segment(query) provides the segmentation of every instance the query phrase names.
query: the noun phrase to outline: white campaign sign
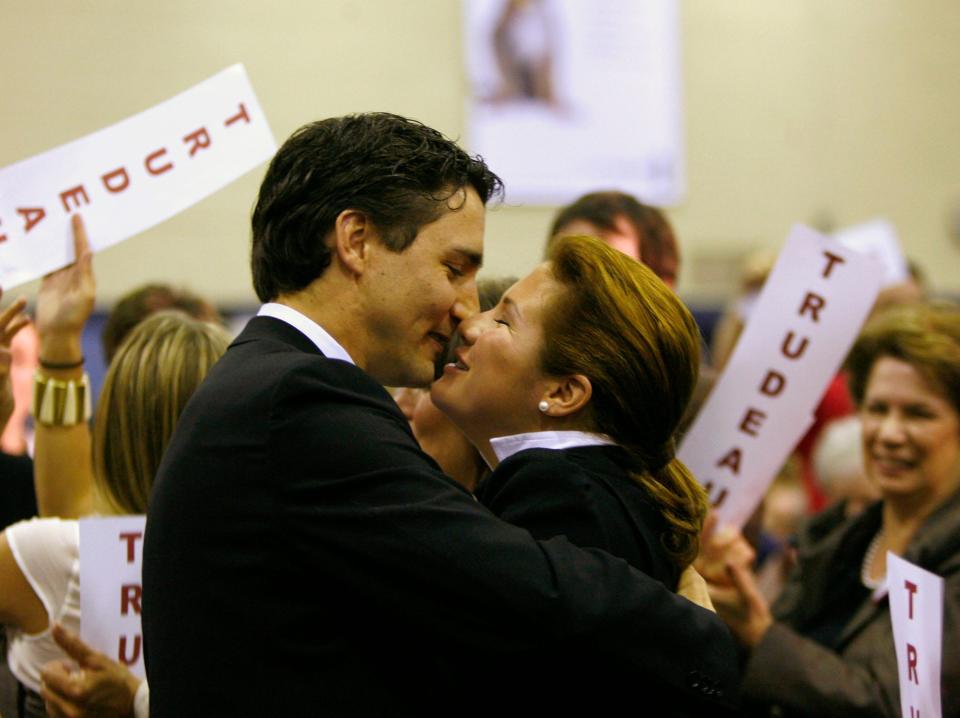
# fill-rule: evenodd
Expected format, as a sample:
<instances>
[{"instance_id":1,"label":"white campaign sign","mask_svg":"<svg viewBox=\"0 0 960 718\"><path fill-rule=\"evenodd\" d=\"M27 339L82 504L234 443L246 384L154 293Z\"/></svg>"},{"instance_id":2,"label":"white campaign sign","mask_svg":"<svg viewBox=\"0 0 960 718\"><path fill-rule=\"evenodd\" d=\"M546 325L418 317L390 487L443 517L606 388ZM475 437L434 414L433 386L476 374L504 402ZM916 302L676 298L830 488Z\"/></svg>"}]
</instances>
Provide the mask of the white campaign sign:
<instances>
[{"instance_id":1,"label":"white campaign sign","mask_svg":"<svg viewBox=\"0 0 960 718\"><path fill-rule=\"evenodd\" d=\"M277 146L242 65L235 65L188 90L148 110L62 146L0 169L0 285L4 290L37 278L74 260L69 215L81 212L95 251L112 246L171 217L218 190L270 158Z\"/></svg>"},{"instance_id":2,"label":"white campaign sign","mask_svg":"<svg viewBox=\"0 0 960 718\"><path fill-rule=\"evenodd\" d=\"M944 579L888 552L887 557L887 576L891 617L898 665L902 717L909 718L940 718L942 714L941 697L941 668L943 624Z\"/></svg>"},{"instance_id":3,"label":"white campaign sign","mask_svg":"<svg viewBox=\"0 0 960 718\"><path fill-rule=\"evenodd\" d=\"M908 279L907 263L903 253L894 226L887 220L880 218L849 227L834 233L832 236L843 245L860 252L874 255L883 265L883 286L901 283Z\"/></svg>"},{"instance_id":4,"label":"white campaign sign","mask_svg":"<svg viewBox=\"0 0 960 718\"><path fill-rule=\"evenodd\" d=\"M682 443L678 455L707 488L719 523L741 527L754 511L780 467L812 423L815 408L846 355L870 311L879 290L880 270L875 258L854 251L801 225L795 225L757 300L749 320L726 367Z\"/></svg>"},{"instance_id":5,"label":"white campaign sign","mask_svg":"<svg viewBox=\"0 0 960 718\"><path fill-rule=\"evenodd\" d=\"M145 677L142 646L141 615L142 582L141 577L142 553L145 515L104 518L80 519L80 572L81 636L87 643L112 659L124 664L138 677Z\"/></svg>"}]
</instances>

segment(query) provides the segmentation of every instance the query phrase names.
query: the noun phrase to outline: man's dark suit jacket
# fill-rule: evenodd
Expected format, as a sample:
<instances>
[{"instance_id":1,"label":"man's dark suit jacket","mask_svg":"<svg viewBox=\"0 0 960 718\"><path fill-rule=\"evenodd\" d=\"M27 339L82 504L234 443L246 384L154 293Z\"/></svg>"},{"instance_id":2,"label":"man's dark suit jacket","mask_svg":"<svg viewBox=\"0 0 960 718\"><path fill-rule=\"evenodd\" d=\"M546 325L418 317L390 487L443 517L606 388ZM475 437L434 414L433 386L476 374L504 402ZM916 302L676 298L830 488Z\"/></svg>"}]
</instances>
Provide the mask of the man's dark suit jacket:
<instances>
[{"instance_id":1,"label":"man's dark suit jacket","mask_svg":"<svg viewBox=\"0 0 960 718\"><path fill-rule=\"evenodd\" d=\"M388 393L355 365L325 358L305 335L280 320L256 316L212 370L183 413L160 468L149 507L143 560L143 628L152 718L215 715L427 716L471 713L470 676L461 676L456 661L476 650L496 657L562 641L621 659L639 673L695 695L718 688L717 701L725 701L735 692L736 652L727 630L713 614L693 605L606 553L576 549L563 538L538 543L525 531L495 518L421 452L406 421Z\"/></svg>"}]
</instances>

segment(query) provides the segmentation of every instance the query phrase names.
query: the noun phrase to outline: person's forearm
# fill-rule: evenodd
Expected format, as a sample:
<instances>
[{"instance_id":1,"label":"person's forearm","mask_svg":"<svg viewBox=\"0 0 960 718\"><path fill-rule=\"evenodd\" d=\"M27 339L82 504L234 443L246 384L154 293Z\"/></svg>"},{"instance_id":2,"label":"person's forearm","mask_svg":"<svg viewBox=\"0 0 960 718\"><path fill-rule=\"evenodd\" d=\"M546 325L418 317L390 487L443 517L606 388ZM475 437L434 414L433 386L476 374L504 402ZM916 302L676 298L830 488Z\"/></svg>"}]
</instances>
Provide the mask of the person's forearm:
<instances>
[{"instance_id":1,"label":"person's forearm","mask_svg":"<svg viewBox=\"0 0 960 718\"><path fill-rule=\"evenodd\" d=\"M75 518L90 513L92 506L93 472L91 462L91 441L89 424L84 421L71 426L55 426L35 419L34 482L40 516ZM84 374L81 335L77 332L51 332L40 336L40 358L45 365L38 370L43 376L62 381L80 381Z\"/></svg>"},{"instance_id":2,"label":"person's forearm","mask_svg":"<svg viewBox=\"0 0 960 718\"><path fill-rule=\"evenodd\" d=\"M775 621L751 654L745 669L742 687L744 703L749 705L780 706L789 714L844 717L851 715L874 715L879 717L898 718L900 714L896 659L892 649L889 656L879 655L868 665L847 660L832 650L802 636L784 624Z\"/></svg>"}]
</instances>

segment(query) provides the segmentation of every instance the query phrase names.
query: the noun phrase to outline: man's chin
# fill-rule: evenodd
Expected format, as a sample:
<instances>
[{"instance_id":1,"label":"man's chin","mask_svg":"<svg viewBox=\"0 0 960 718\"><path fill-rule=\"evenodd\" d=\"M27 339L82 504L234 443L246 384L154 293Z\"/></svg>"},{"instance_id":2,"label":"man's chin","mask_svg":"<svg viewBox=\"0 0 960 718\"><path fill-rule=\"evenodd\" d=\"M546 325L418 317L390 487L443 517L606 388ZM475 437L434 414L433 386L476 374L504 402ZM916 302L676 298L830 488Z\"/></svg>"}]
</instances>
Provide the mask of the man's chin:
<instances>
[{"instance_id":1,"label":"man's chin","mask_svg":"<svg viewBox=\"0 0 960 718\"><path fill-rule=\"evenodd\" d=\"M416 366L406 367L406 371L403 372L403 376L397 376L395 383L389 385L393 386L420 389L428 389L432 383L437 377L436 366L431 363L423 363ZM440 368L442 374L442 364Z\"/></svg>"}]
</instances>

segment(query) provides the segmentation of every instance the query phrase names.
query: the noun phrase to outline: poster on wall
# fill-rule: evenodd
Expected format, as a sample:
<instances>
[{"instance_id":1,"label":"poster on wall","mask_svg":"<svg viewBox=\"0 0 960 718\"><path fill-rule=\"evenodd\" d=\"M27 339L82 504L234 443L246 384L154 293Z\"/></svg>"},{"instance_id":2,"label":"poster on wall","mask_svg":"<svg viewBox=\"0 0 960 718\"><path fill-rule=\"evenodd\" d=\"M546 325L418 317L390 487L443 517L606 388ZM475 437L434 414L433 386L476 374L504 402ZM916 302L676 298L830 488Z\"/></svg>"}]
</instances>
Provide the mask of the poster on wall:
<instances>
[{"instance_id":1,"label":"poster on wall","mask_svg":"<svg viewBox=\"0 0 960 718\"><path fill-rule=\"evenodd\" d=\"M505 182L508 203L561 205L590 190L621 189L653 205L677 204L684 192L684 173L678 0L606 0L602 4L575 0L464 0L465 46L469 82L467 143L471 152L481 154Z\"/></svg>"}]
</instances>

